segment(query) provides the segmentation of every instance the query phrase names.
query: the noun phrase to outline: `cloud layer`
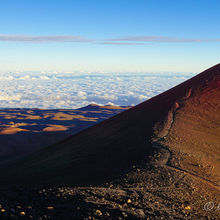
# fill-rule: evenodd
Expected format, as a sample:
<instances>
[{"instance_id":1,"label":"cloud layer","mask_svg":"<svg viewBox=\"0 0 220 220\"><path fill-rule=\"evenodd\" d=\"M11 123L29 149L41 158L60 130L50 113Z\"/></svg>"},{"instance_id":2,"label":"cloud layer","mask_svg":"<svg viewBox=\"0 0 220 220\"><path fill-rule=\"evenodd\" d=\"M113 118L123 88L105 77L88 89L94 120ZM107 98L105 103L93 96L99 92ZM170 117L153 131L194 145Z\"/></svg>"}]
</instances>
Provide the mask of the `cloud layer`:
<instances>
[{"instance_id":1,"label":"cloud layer","mask_svg":"<svg viewBox=\"0 0 220 220\"><path fill-rule=\"evenodd\" d=\"M170 74L128 73L112 74L104 73L41 73L37 72L33 73L30 72L22 73L5 72L0 74L1 95L0 96L0 108L42 108L47 109L62 108L73 109L85 106L92 103L104 105L111 104L125 106L135 105L156 95L174 86L191 77L193 74Z\"/></svg>"}]
</instances>

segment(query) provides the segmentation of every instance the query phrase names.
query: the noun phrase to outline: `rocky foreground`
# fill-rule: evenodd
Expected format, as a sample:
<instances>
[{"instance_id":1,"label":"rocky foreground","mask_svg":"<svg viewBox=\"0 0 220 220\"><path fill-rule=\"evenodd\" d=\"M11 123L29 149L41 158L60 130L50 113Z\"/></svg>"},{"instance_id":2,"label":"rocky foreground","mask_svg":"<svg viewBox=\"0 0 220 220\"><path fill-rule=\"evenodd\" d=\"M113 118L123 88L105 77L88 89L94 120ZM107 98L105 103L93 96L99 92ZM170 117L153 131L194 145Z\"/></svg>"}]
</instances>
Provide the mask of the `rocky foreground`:
<instances>
[{"instance_id":1,"label":"rocky foreground","mask_svg":"<svg viewBox=\"0 0 220 220\"><path fill-rule=\"evenodd\" d=\"M122 176L116 180L98 186L76 187L33 187L29 188L21 187L14 187L13 189L0 191L0 219L34 219L38 220L49 219L216 219L220 218L219 188L215 184L188 173L171 167L167 161L167 152L164 150L155 150L154 156L148 159L148 163L142 162L137 166L132 166L128 174ZM214 189L216 197L213 197Z\"/></svg>"}]
</instances>

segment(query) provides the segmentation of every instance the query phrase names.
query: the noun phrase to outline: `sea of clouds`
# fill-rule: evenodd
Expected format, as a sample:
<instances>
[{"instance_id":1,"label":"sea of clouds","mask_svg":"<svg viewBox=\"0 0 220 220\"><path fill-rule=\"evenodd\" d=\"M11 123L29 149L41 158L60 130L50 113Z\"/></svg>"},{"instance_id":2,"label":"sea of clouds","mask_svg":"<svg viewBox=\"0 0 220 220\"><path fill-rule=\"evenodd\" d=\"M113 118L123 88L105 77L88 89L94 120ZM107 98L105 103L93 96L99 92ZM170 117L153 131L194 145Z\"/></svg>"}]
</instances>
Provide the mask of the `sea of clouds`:
<instances>
[{"instance_id":1,"label":"sea of clouds","mask_svg":"<svg viewBox=\"0 0 220 220\"><path fill-rule=\"evenodd\" d=\"M156 95L196 75L192 73L125 73L81 72L70 72L66 73L50 72L2 72L0 75L0 108L34 108L53 109L60 108L73 109L82 107L92 103L102 105L113 105L128 106L135 105Z\"/></svg>"}]
</instances>

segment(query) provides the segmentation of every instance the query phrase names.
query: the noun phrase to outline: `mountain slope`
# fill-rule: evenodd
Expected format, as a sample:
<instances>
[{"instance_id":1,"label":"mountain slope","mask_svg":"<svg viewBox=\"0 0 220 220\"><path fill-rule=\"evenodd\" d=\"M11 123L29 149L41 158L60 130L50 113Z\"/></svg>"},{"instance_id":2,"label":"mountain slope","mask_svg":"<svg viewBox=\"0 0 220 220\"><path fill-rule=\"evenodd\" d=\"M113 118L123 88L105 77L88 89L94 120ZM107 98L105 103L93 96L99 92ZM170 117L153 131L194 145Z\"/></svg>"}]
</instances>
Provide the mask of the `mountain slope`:
<instances>
[{"instance_id":1,"label":"mountain slope","mask_svg":"<svg viewBox=\"0 0 220 220\"><path fill-rule=\"evenodd\" d=\"M0 203L7 201L7 206L14 208L18 204L24 203L24 207L31 204L34 215L39 217L46 214L55 219L77 219L100 218L115 219L119 217L132 219L145 219L149 217L155 219L206 219L219 219L220 185L220 85L220 63L187 81L155 97L113 117L68 138L56 144L43 149L21 160L6 164L1 166L1 184L9 186L30 186L22 189L0 193L5 199L0 196ZM46 212L44 207L53 204L56 212ZM74 204L74 210L70 207Z\"/></svg>"},{"instance_id":2,"label":"mountain slope","mask_svg":"<svg viewBox=\"0 0 220 220\"><path fill-rule=\"evenodd\" d=\"M219 96L220 98L220 64L210 69L179 85L135 107L105 121L95 126L89 128L57 144L44 149L33 155L16 165L16 170L15 175L9 175L26 182L39 181L51 183L87 184L95 182L109 176L114 176L124 172L130 168L134 163L143 159L151 152L152 147L151 143L152 139L157 141L165 136L169 133L168 138L164 143L170 147L178 150L182 152L188 152L197 153L196 157L202 154L207 155L208 160L215 163L218 162L220 137L219 133L220 113ZM13 167L13 163L7 170L11 172L10 167ZM208 145L200 145L202 141ZM219 170L217 167L215 173L217 174ZM78 175L77 179L72 175Z\"/></svg>"}]
</instances>

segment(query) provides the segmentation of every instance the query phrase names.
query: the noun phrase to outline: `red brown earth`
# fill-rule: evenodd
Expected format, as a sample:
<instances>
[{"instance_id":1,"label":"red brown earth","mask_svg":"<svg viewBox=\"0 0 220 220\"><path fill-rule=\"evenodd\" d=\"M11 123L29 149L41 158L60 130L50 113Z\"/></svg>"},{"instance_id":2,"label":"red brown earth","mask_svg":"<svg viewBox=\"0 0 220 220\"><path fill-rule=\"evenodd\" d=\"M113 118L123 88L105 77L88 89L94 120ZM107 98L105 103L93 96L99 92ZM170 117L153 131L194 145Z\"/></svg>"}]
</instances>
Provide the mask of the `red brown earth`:
<instances>
[{"instance_id":1,"label":"red brown earth","mask_svg":"<svg viewBox=\"0 0 220 220\"><path fill-rule=\"evenodd\" d=\"M2 187L8 188L2 194L3 202L7 200L7 207L9 214L11 209L15 210L15 216L21 211L15 208L20 203L27 214L24 218L28 216L37 216L46 219L135 219L220 219L220 213L220 117L220 63L185 82L157 96L94 126L88 128L58 143L42 149L35 153L23 159L2 165ZM32 207L31 212L27 207L29 203ZM14 191L9 186L16 187ZM53 207L52 212L48 207ZM26 189L18 186L26 186Z\"/></svg>"}]
</instances>

